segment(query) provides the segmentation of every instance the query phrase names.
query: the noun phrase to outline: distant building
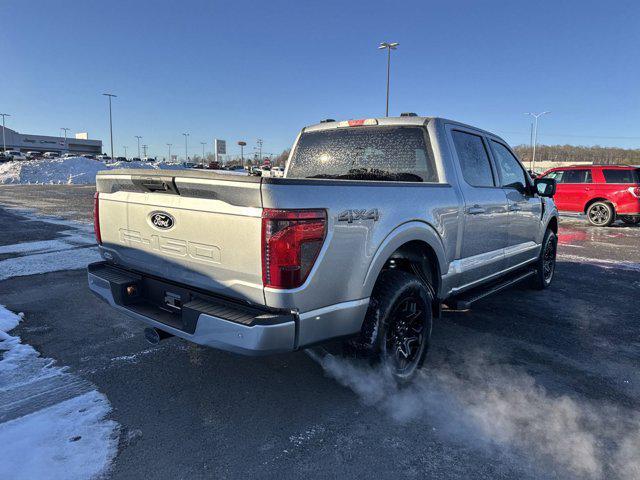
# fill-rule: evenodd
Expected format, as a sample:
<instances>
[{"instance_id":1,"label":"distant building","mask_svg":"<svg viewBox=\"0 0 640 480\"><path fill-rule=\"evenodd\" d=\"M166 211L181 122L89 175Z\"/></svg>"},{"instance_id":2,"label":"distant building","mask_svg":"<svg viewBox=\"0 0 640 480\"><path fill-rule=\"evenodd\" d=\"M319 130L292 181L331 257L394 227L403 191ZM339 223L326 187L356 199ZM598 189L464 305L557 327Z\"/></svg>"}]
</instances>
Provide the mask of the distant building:
<instances>
[{"instance_id":1,"label":"distant building","mask_svg":"<svg viewBox=\"0 0 640 480\"><path fill-rule=\"evenodd\" d=\"M23 152L32 151L38 151L43 152L52 151L61 153L96 154L102 153L102 141L83 138L67 138L56 136L46 136L20 133L5 127L5 133L4 133L7 150L18 150ZM0 125L0 150L2 146L2 130ZM80 134L80 136L89 136L86 134Z\"/></svg>"}]
</instances>

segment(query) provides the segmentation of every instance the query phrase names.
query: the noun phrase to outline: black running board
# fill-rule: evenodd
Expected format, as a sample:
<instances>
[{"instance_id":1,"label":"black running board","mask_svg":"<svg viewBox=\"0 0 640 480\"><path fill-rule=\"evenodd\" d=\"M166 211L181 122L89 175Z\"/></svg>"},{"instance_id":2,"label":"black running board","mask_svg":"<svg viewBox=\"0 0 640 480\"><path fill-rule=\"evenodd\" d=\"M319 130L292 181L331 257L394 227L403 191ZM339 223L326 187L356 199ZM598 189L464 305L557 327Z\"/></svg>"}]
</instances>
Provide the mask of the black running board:
<instances>
[{"instance_id":1,"label":"black running board","mask_svg":"<svg viewBox=\"0 0 640 480\"><path fill-rule=\"evenodd\" d=\"M486 286L478 287L469 291L448 299L444 302L450 309L457 310L469 310L472 304L486 297L494 294L511 287L535 275L537 271L530 269L507 277L498 282L491 283Z\"/></svg>"}]
</instances>

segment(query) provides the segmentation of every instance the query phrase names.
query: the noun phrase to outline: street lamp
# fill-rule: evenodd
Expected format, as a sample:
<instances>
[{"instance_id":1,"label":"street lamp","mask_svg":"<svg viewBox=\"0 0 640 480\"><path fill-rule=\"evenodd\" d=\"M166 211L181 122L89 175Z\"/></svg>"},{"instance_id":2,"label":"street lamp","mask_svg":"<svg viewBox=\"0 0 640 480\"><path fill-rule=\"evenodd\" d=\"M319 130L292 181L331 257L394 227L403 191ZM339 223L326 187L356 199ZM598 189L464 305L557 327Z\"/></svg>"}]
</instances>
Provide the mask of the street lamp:
<instances>
[{"instance_id":1,"label":"street lamp","mask_svg":"<svg viewBox=\"0 0 640 480\"><path fill-rule=\"evenodd\" d=\"M391 50L396 50L399 44L400 43L396 42L388 43L390 42L381 42L378 48L381 49L387 49L388 53L387 72L387 76L386 99L386 117L390 116L389 115L389 100L390 78L390 60Z\"/></svg>"},{"instance_id":2,"label":"street lamp","mask_svg":"<svg viewBox=\"0 0 640 480\"><path fill-rule=\"evenodd\" d=\"M258 138L256 143L257 143L259 151L259 161L261 165L262 163L262 152L263 140Z\"/></svg>"},{"instance_id":3,"label":"street lamp","mask_svg":"<svg viewBox=\"0 0 640 480\"><path fill-rule=\"evenodd\" d=\"M112 160L113 158L113 143L112 122L112 107L111 105L112 101L112 97L116 97L116 95L109 93L103 93L103 95L108 97L109 101L109 111L110 133L110 139L111 155Z\"/></svg>"},{"instance_id":4,"label":"street lamp","mask_svg":"<svg viewBox=\"0 0 640 480\"><path fill-rule=\"evenodd\" d=\"M205 148L205 144L206 146L207 142L200 142L202 146L202 165L204 169Z\"/></svg>"},{"instance_id":5,"label":"street lamp","mask_svg":"<svg viewBox=\"0 0 640 480\"><path fill-rule=\"evenodd\" d=\"M3 147L3 152L6 151L5 131L5 117L11 116L10 114L2 113L0 113L0 116L2 116L2 127Z\"/></svg>"},{"instance_id":6,"label":"street lamp","mask_svg":"<svg viewBox=\"0 0 640 480\"><path fill-rule=\"evenodd\" d=\"M71 129L70 128L62 127L59 129L64 132L64 146L68 151L67 142L67 131Z\"/></svg>"},{"instance_id":7,"label":"street lamp","mask_svg":"<svg viewBox=\"0 0 640 480\"><path fill-rule=\"evenodd\" d=\"M143 151L143 159L146 159L147 157L147 149L148 145L142 145Z\"/></svg>"},{"instance_id":8,"label":"street lamp","mask_svg":"<svg viewBox=\"0 0 640 480\"><path fill-rule=\"evenodd\" d=\"M185 162L188 162L188 141L189 133L182 133L185 138Z\"/></svg>"},{"instance_id":9,"label":"street lamp","mask_svg":"<svg viewBox=\"0 0 640 480\"><path fill-rule=\"evenodd\" d=\"M127 157L127 148L128 148L127 146L123 146L124 152L124 156L126 160Z\"/></svg>"},{"instance_id":10,"label":"street lamp","mask_svg":"<svg viewBox=\"0 0 640 480\"><path fill-rule=\"evenodd\" d=\"M138 155L138 159L140 159L141 155L140 154L140 139L144 137L141 136L137 136L136 134L135 138L137 138Z\"/></svg>"},{"instance_id":11,"label":"street lamp","mask_svg":"<svg viewBox=\"0 0 640 480\"><path fill-rule=\"evenodd\" d=\"M243 150L244 146L246 146L247 145L245 141L239 141L236 143L240 146L241 150L241 163L244 169L244 163Z\"/></svg>"},{"instance_id":12,"label":"street lamp","mask_svg":"<svg viewBox=\"0 0 640 480\"><path fill-rule=\"evenodd\" d=\"M171 162L171 148L172 144L171 143L167 143L169 155L168 154L169 162Z\"/></svg>"},{"instance_id":13,"label":"street lamp","mask_svg":"<svg viewBox=\"0 0 640 480\"><path fill-rule=\"evenodd\" d=\"M549 111L545 111L538 113L526 112L525 115L529 115L534 117L533 145L532 160L530 166L531 171L533 171L535 166L535 159L537 143L538 122L538 118L546 114L552 113Z\"/></svg>"}]
</instances>

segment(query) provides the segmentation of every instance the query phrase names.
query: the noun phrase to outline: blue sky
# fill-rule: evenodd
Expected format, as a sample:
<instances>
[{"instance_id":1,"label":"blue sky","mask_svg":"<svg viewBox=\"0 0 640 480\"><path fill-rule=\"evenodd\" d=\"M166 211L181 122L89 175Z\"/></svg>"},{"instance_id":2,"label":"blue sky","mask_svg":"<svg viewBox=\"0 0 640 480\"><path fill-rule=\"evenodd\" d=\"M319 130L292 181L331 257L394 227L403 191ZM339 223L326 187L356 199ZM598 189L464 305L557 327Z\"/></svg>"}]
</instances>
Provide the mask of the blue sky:
<instances>
[{"instance_id":1,"label":"blue sky","mask_svg":"<svg viewBox=\"0 0 640 480\"><path fill-rule=\"evenodd\" d=\"M137 134L156 156L166 155L166 142L184 152L183 132L190 132L190 154L201 152L200 141L212 142L213 137L226 139L235 153L237 139L247 140L249 153L257 138L263 138L265 152L278 152L288 147L301 127L328 117L339 119L384 115L386 58L376 47L381 40L401 42L392 59L391 114L409 111L457 119L499 133L512 144L529 143L529 120L522 112L552 110L540 123L540 142L640 147L640 4L636 1L396 1L206 1L42 1L0 0L0 57L4 66L0 78L0 112L11 113L7 126L23 132L56 135L63 126L102 139L108 152L108 109L104 91L114 92L114 150L120 155L124 144L134 154Z\"/></svg>"}]
</instances>

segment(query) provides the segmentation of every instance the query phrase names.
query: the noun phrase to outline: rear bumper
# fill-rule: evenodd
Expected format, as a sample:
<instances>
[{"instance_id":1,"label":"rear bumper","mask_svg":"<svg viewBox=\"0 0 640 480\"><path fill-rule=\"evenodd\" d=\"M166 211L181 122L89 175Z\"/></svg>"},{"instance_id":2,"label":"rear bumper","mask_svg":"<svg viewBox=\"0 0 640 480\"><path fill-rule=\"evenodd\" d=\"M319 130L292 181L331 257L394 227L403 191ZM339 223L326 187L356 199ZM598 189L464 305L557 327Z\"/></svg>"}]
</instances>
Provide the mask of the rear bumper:
<instances>
[{"instance_id":1,"label":"rear bumper","mask_svg":"<svg viewBox=\"0 0 640 480\"><path fill-rule=\"evenodd\" d=\"M150 326L167 332L195 343L245 355L263 355L291 351L296 348L296 325L297 317L292 313L272 313L216 299L192 290L145 277L110 265L105 262L98 262L88 266L88 281L90 290L115 309ZM182 309L173 313L158 301L168 291L182 299ZM134 285L138 294L131 297L126 292L126 287Z\"/></svg>"}]
</instances>

